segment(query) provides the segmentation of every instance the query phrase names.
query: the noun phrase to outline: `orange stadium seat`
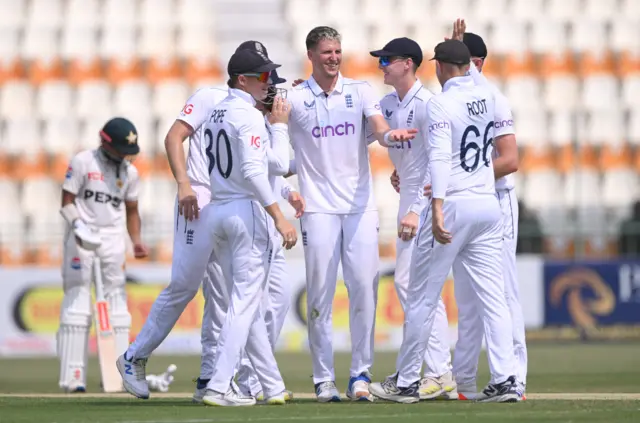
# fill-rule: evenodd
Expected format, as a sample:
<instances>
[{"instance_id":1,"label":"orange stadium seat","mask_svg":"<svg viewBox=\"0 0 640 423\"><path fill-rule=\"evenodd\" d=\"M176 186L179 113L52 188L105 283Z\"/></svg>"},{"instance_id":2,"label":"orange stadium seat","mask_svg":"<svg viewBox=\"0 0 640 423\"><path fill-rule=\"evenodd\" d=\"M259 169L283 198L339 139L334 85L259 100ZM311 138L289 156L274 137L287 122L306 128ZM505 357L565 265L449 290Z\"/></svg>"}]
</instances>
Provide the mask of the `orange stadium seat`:
<instances>
[{"instance_id":1,"label":"orange stadium seat","mask_svg":"<svg viewBox=\"0 0 640 423\"><path fill-rule=\"evenodd\" d=\"M296 77L308 78L312 72L303 41L311 27L324 24L334 26L343 34L343 75L368 80L380 98L392 88L383 84L376 60L367 54L397 36L411 36L422 46L425 59L417 75L434 92L441 91L431 59L434 46L451 33L451 21L459 15L467 17L468 30L482 35L490 51L482 72L505 93L513 109L522 161L516 178L523 202L540 215L545 233L562 233L547 238L546 252L563 257L579 254L603 258L616 252L603 210L620 217L640 195L640 3L636 0L392 0L285 0L282 4L283 31L272 35L273 24L245 29L247 38L263 40L276 62L292 50L280 73L291 82ZM224 11L233 1L219 3L203 0L3 0L0 16L0 195L21 205L26 216L47 187L55 192L55 202L71 156L81 149L98 147L98 131L111 116L121 115L131 119L138 128L141 153L134 161L147 188L143 192L145 229L154 228L149 240L154 260L171 261L171 225L175 189L163 144L165 134L185 100L199 86L226 84L226 60L239 41L235 32L225 30L239 14ZM19 219L0 213L0 265L32 264L52 266L60 262L60 230L48 220L60 221L58 215ZM368 149L381 218L381 256L394 254L397 197L387 182L393 167L386 151L375 144ZM561 198L548 198L549 186L564 190ZM260 16L258 10L251 11L250 17Z\"/></svg>"},{"instance_id":2,"label":"orange stadium seat","mask_svg":"<svg viewBox=\"0 0 640 423\"><path fill-rule=\"evenodd\" d=\"M104 70L102 63L98 58L90 58L86 60L80 58L69 61L67 69L67 80L74 85L78 85L85 82L93 80L101 80L105 77Z\"/></svg>"},{"instance_id":3,"label":"orange stadium seat","mask_svg":"<svg viewBox=\"0 0 640 423\"><path fill-rule=\"evenodd\" d=\"M141 62L136 58L130 57L132 58L115 58L108 61L106 73L106 77L111 84L120 84L128 81L141 79L143 76Z\"/></svg>"}]
</instances>

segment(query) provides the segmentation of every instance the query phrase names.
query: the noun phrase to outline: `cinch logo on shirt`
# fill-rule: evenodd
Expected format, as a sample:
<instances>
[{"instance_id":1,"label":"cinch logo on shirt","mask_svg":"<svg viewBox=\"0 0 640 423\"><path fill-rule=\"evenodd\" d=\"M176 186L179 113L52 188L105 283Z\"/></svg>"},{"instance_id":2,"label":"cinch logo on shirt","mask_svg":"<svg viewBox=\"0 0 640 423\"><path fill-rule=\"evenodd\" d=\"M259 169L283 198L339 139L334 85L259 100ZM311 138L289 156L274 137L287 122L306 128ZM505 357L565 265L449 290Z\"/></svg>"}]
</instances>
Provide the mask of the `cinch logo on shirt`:
<instances>
[{"instance_id":1,"label":"cinch logo on shirt","mask_svg":"<svg viewBox=\"0 0 640 423\"><path fill-rule=\"evenodd\" d=\"M345 122L344 124L339 124L335 126L335 127L331 125L322 127L318 126L314 127L311 132L314 138L338 136L351 135L355 134L355 125L349 122Z\"/></svg>"},{"instance_id":2,"label":"cinch logo on shirt","mask_svg":"<svg viewBox=\"0 0 640 423\"><path fill-rule=\"evenodd\" d=\"M498 128L509 127L513 126L513 120L509 119L510 120L495 121L494 124L494 128Z\"/></svg>"},{"instance_id":3,"label":"cinch logo on shirt","mask_svg":"<svg viewBox=\"0 0 640 423\"><path fill-rule=\"evenodd\" d=\"M428 130L431 132L437 129L450 129L450 126L448 122L437 122L429 126Z\"/></svg>"}]
</instances>

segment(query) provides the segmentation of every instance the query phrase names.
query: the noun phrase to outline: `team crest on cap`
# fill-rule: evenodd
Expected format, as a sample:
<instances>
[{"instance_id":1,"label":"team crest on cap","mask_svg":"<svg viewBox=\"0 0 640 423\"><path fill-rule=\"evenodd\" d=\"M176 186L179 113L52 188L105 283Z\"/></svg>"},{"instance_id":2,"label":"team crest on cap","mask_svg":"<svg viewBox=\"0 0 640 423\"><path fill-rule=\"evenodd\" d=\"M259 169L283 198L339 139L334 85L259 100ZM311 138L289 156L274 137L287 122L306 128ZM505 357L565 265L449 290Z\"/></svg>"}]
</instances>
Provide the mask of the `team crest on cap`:
<instances>
[{"instance_id":1,"label":"team crest on cap","mask_svg":"<svg viewBox=\"0 0 640 423\"><path fill-rule=\"evenodd\" d=\"M259 42L255 42L255 49L256 51L261 53L266 54L266 52L264 46Z\"/></svg>"},{"instance_id":2,"label":"team crest on cap","mask_svg":"<svg viewBox=\"0 0 640 423\"><path fill-rule=\"evenodd\" d=\"M256 53L260 56L266 61L269 61L269 59L264 52L260 50L256 50Z\"/></svg>"},{"instance_id":3,"label":"team crest on cap","mask_svg":"<svg viewBox=\"0 0 640 423\"><path fill-rule=\"evenodd\" d=\"M129 144L135 144L137 139L137 135L130 131L128 136L126 138Z\"/></svg>"}]
</instances>

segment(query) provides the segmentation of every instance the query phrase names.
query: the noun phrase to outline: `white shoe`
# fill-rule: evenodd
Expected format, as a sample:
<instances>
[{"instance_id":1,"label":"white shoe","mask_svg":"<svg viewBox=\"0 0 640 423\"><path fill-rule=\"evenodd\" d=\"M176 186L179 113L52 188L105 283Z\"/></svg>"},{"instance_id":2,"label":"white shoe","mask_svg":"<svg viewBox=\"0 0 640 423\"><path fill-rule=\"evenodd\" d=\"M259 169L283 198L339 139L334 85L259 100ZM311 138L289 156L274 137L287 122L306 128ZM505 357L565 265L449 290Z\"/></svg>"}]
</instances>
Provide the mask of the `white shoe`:
<instances>
[{"instance_id":1,"label":"white shoe","mask_svg":"<svg viewBox=\"0 0 640 423\"><path fill-rule=\"evenodd\" d=\"M369 390L371 394L378 398L390 401L407 404L419 402L419 383L415 382L410 387L401 388L397 386L397 374L388 377L382 383L373 383L369 384Z\"/></svg>"},{"instance_id":2,"label":"white shoe","mask_svg":"<svg viewBox=\"0 0 640 423\"><path fill-rule=\"evenodd\" d=\"M283 393L285 401L286 403L293 401L293 392L286 389ZM264 396L263 391L259 391L255 396L257 403L264 403Z\"/></svg>"},{"instance_id":3,"label":"white shoe","mask_svg":"<svg viewBox=\"0 0 640 423\"><path fill-rule=\"evenodd\" d=\"M196 384L196 388L194 393L192 397L192 402L202 404L203 402L203 398L205 395L207 390L206 388L208 381L209 380L202 380L198 377L199 378L192 380L197 383Z\"/></svg>"},{"instance_id":4,"label":"white shoe","mask_svg":"<svg viewBox=\"0 0 640 423\"><path fill-rule=\"evenodd\" d=\"M506 381L498 384L488 384L486 388L476 397L475 401L480 402L490 402L507 403L518 402L522 400L522 397L518 394L516 381L514 376L510 376Z\"/></svg>"},{"instance_id":5,"label":"white shoe","mask_svg":"<svg viewBox=\"0 0 640 423\"><path fill-rule=\"evenodd\" d=\"M346 392L346 396L353 401L366 401L373 402L375 397L369 392L369 385L371 382L371 373L365 372L358 376L350 378Z\"/></svg>"},{"instance_id":6,"label":"white shoe","mask_svg":"<svg viewBox=\"0 0 640 423\"><path fill-rule=\"evenodd\" d=\"M248 397L240 394L230 387L226 393L224 394L208 389L207 389L202 401L204 404L214 406L252 406L256 404L256 401L254 397Z\"/></svg>"},{"instance_id":7,"label":"white shoe","mask_svg":"<svg viewBox=\"0 0 640 423\"><path fill-rule=\"evenodd\" d=\"M426 377L421 380L419 392L421 400L429 400L433 399L444 400L458 400L458 394L457 387L451 372L449 372L437 378L431 377Z\"/></svg>"},{"instance_id":8,"label":"white shoe","mask_svg":"<svg viewBox=\"0 0 640 423\"><path fill-rule=\"evenodd\" d=\"M315 389L318 402L324 403L329 402L339 402L341 401L339 392L334 382L332 381L325 381L327 382L322 382L315 385Z\"/></svg>"},{"instance_id":9,"label":"white shoe","mask_svg":"<svg viewBox=\"0 0 640 423\"><path fill-rule=\"evenodd\" d=\"M286 391L284 391L279 394L269 397L265 399L263 393L261 392L258 394L263 396L261 399L256 401L258 404L269 405L285 405L286 401ZM258 397L257 395L256 400Z\"/></svg>"},{"instance_id":10,"label":"white shoe","mask_svg":"<svg viewBox=\"0 0 640 423\"><path fill-rule=\"evenodd\" d=\"M125 357L126 352L118 358L116 364L123 381L123 385L126 391L138 398L145 399L149 399L149 387L146 379L145 372L147 359L127 360Z\"/></svg>"}]
</instances>

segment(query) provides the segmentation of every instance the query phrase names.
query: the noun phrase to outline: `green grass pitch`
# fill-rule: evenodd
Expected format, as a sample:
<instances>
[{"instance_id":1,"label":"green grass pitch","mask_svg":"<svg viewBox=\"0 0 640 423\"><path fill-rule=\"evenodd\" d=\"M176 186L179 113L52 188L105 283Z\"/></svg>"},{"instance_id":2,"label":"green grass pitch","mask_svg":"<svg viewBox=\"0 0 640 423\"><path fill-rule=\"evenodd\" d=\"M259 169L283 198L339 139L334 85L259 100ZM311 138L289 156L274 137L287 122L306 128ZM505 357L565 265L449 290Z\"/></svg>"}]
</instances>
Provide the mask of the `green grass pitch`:
<instances>
[{"instance_id":1,"label":"green grass pitch","mask_svg":"<svg viewBox=\"0 0 640 423\"><path fill-rule=\"evenodd\" d=\"M313 392L310 356L306 353L278 354L278 361L288 388L298 394L298 399L284 406L259 406L243 408L218 408L192 404L189 398L195 386L192 381L198 374L200 359L192 356L152 357L147 368L149 373L162 373L171 362L178 366L175 380L168 395L156 395L145 401L124 395L100 394L97 359L91 358L87 390L89 394L51 396L60 392L57 386L58 362L54 359L0 359L0 423L74 423L78 422L111 423L306 422L383 422L396 421L404 423L421 422L608 422L640 422L640 343L622 344L604 343L599 344L531 344L529 350L528 400L518 404L477 404L466 402L423 402L411 405L403 405L380 401L373 403L359 403L319 404L309 398ZM377 353L373 371L376 382L393 372L396 353ZM344 393L348 377L349 354L336 354L337 387ZM486 359L482 356L478 383L486 382L488 375Z\"/></svg>"}]
</instances>

